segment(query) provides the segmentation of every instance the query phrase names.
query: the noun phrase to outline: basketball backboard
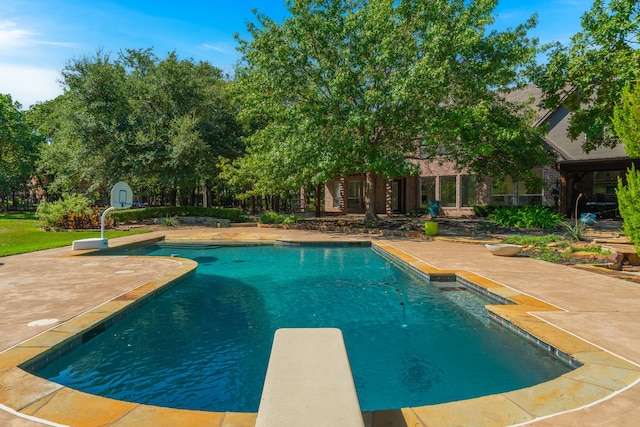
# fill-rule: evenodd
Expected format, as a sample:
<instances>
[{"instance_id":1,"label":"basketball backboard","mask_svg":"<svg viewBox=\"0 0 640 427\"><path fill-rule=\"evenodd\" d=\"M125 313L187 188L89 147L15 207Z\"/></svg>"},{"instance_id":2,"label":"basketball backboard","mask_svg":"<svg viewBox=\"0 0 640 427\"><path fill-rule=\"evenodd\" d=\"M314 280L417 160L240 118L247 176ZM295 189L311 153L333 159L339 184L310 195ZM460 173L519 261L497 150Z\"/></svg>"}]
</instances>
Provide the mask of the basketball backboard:
<instances>
[{"instance_id":1,"label":"basketball backboard","mask_svg":"<svg viewBox=\"0 0 640 427\"><path fill-rule=\"evenodd\" d=\"M126 208L132 206L133 202L133 194L131 189L127 183L121 181L114 185L111 191L111 196L110 203L112 207L117 208Z\"/></svg>"}]
</instances>

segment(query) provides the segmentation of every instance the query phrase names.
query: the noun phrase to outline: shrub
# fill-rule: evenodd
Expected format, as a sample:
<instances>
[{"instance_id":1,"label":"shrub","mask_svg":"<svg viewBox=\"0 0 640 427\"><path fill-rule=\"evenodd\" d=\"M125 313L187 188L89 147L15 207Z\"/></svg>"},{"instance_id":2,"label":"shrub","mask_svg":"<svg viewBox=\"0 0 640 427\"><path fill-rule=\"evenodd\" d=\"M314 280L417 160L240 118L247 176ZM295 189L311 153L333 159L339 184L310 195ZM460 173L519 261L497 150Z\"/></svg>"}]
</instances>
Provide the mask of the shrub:
<instances>
[{"instance_id":1,"label":"shrub","mask_svg":"<svg viewBox=\"0 0 640 427\"><path fill-rule=\"evenodd\" d=\"M139 209L131 209L114 211L110 215L116 220L120 222L133 222L142 221L147 219L186 216L209 217L213 218L226 219L237 222L241 220L242 210L233 208L209 208L197 206L168 206L166 207L155 207Z\"/></svg>"},{"instance_id":2,"label":"shrub","mask_svg":"<svg viewBox=\"0 0 640 427\"><path fill-rule=\"evenodd\" d=\"M292 224L296 223L300 221L300 217L293 215L287 216L273 212L266 212L259 217L258 222L262 224Z\"/></svg>"},{"instance_id":3,"label":"shrub","mask_svg":"<svg viewBox=\"0 0 640 427\"><path fill-rule=\"evenodd\" d=\"M259 223L264 224L280 224L284 222L285 218L285 216L274 212L267 212L259 216Z\"/></svg>"},{"instance_id":4,"label":"shrub","mask_svg":"<svg viewBox=\"0 0 640 427\"><path fill-rule=\"evenodd\" d=\"M300 217L299 217L296 215L292 215L285 217L283 221L284 224L292 224L296 223L300 221Z\"/></svg>"},{"instance_id":5,"label":"shrub","mask_svg":"<svg viewBox=\"0 0 640 427\"><path fill-rule=\"evenodd\" d=\"M73 195L65 194L62 199L54 202L50 202L42 201L39 205L36 212L36 217L40 220L43 227L48 228L71 229L96 229L101 227L101 215L97 207L91 208L89 200L85 197L81 195ZM110 228L111 222L108 217L105 220L105 226Z\"/></svg>"},{"instance_id":6,"label":"shrub","mask_svg":"<svg viewBox=\"0 0 640 427\"><path fill-rule=\"evenodd\" d=\"M101 228L101 214L98 207L93 207L89 212L85 211L79 212L68 212L59 220L55 223L55 227L61 229L71 229L75 230L86 229L97 229ZM105 228L112 228L112 222L108 215L105 219Z\"/></svg>"},{"instance_id":7,"label":"shrub","mask_svg":"<svg viewBox=\"0 0 640 427\"><path fill-rule=\"evenodd\" d=\"M417 208L419 209L414 209L409 211L407 214L408 217L415 218L423 216L425 216L430 213L428 208Z\"/></svg>"},{"instance_id":8,"label":"shrub","mask_svg":"<svg viewBox=\"0 0 640 427\"><path fill-rule=\"evenodd\" d=\"M558 224L560 228L564 230L566 235L569 239L578 241L585 240L585 236L587 228L587 226L579 220L576 220L575 225L573 225L567 222L561 222Z\"/></svg>"},{"instance_id":9,"label":"shrub","mask_svg":"<svg viewBox=\"0 0 640 427\"><path fill-rule=\"evenodd\" d=\"M638 254L640 251L640 175L633 165L628 169L626 177L627 185L623 185L622 180L618 178L618 186L616 191L620 213L623 219L623 229L625 234L634 245Z\"/></svg>"},{"instance_id":10,"label":"shrub","mask_svg":"<svg viewBox=\"0 0 640 427\"><path fill-rule=\"evenodd\" d=\"M179 225L180 223L177 216L167 216L161 219L161 225L169 227L174 227Z\"/></svg>"},{"instance_id":11,"label":"shrub","mask_svg":"<svg viewBox=\"0 0 640 427\"><path fill-rule=\"evenodd\" d=\"M495 211L498 207L499 206L491 205L474 205L473 207L473 211L475 216L484 218L487 217Z\"/></svg>"},{"instance_id":12,"label":"shrub","mask_svg":"<svg viewBox=\"0 0 640 427\"><path fill-rule=\"evenodd\" d=\"M560 222L564 220L564 215L554 212L551 207L539 205L530 205L526 206L504 206L496 207L494 211L489 215L489 219L499 226L519 228L531 228L554 229Z\"/></svg>"}]
</instances>

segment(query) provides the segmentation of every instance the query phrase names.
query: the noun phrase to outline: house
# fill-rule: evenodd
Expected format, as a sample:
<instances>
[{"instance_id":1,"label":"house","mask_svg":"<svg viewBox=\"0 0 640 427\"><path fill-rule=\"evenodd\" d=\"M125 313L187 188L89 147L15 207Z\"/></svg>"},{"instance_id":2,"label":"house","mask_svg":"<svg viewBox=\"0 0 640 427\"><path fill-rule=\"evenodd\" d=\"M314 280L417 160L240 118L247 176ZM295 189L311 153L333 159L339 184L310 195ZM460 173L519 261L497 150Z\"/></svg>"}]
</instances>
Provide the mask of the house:
<instances>
[{"instance_id":1,"label":"house","mask_svg":"<svg viewBox=\"0 0 640 427\"><path fill-rule=\"evenodd\" d=\"M537 108L535 126L544 126L547 130L544 140L549 150L556 158L555 164L534 170L545 184L535 188L529 187L522 182L514 182L508 178L500 183L494 183L455 168L453 164L426 159L418 160L419 175L396 177L392 179L378 178L375 211L380 214L405 213L417 209L428 209L431 201L438 201L442 214L450 216L473 215L473 205L548 205L569 217L573 216L576 200L581 193L579 211L596 213L602 217L617 217L617 202L615 192L618 178L624 176L633 163L640 167L640 159L630 159L622 145L612 148L602 147L586 154L582 149L583 136L575 142L569 139L566 133L570 112L563 106L552 111ZM364 187L365 179L364 174L337 178L325 186L325 212L335 214L364 213ZM537 105L542 95L541 90L533 85L506 94L509 101L522 103L533 100L533 105Z\"/></svg>"}]
</instances>

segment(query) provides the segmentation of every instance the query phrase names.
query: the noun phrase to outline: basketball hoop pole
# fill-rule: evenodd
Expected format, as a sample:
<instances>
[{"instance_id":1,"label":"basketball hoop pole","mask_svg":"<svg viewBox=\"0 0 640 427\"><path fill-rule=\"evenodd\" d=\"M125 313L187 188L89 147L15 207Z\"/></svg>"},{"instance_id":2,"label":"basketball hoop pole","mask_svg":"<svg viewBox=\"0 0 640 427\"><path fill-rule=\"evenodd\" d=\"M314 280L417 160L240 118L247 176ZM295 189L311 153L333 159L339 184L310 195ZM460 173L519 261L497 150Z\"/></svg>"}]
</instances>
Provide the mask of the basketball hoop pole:
<instances>
[{"instance_id":1,"label":"basketball hoop pole","mask_svg":"<svg viewBox=\"0 0 640 427\"><path fill-rule=\"evenodd\" d=\"M118 182L111 190L111 206L104 211L101 217L101 238L90 238L73 241L72 248L73 250L108 249L108 244L107 240L104 236L105 232L105 220L107 213L114 209L132 206L133 202L133 194L129 186L124 182Z\"/></svg>"},{"instance_id":2,"label":"basketball hoop pole","mask_svg":"<svg viewBox=\"0 0 640 427\"><path fill-rule=\"evenodd\" d=\"M112 206L111 206L104 211L101 217L101 239L104 239L105 227L105 220L106 214L112 210L116 209L116 207Z\"/></svg>"}]
</instances>

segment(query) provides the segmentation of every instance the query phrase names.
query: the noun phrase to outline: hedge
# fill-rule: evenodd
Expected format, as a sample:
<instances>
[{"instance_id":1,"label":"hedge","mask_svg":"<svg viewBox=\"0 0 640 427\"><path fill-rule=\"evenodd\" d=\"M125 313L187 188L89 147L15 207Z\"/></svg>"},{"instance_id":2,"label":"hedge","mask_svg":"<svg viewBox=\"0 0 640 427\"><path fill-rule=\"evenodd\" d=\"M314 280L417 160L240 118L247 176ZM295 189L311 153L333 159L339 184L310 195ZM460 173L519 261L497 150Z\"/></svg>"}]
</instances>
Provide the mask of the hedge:
<instances>
[{"instance_id":1,"label":"hedge","mask_svg":"<svg viewBox=\"0 0 640 427\"><path fill-rule=\"evenodd\" d=\"M180 216L208 217L222 219L227 219L237 222L241 220L242 210L233 208L211 208L196 206L168 206L166 207L155 207L139 209L118 210L111 213L112 218L118 222L123 223L140 221L153 218L160 218Z\"/></svg>"}]
</instances>

